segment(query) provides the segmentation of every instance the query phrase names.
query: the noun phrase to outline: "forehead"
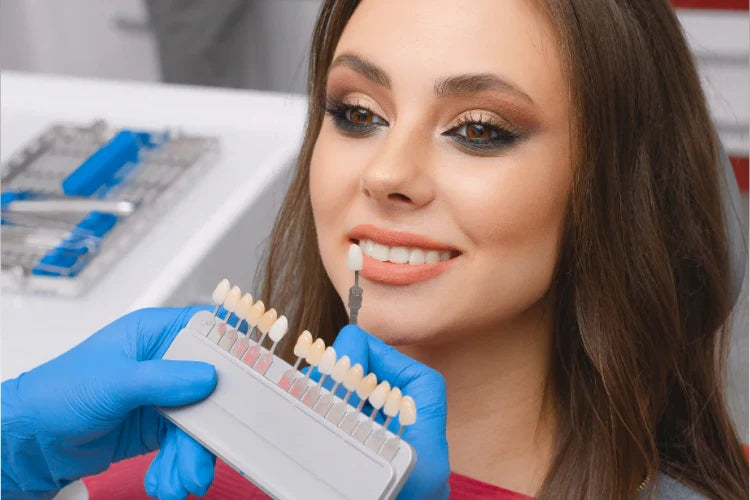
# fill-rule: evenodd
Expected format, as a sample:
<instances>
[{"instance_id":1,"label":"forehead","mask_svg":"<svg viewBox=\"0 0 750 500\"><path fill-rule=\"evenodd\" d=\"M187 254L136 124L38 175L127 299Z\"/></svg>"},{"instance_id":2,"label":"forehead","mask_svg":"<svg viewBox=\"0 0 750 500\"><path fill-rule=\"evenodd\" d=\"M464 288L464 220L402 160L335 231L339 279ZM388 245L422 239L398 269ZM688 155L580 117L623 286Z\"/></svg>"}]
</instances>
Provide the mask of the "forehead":
<instances>
[{"instance_id":1,"label":"forehead","mask_svg":"<svg viewBox=\"0 0 750 500\"><path fill-rule=\"evenodd\" d=\"M432 87L434 81L457 74L478 73L495 73L525 91L539 105L551 104L566 93L556 40L549 20L533 0L472 0L464 2L445 0L362 0L348 23L337 46L335 56L345 53L353 53L375 64L387 73L397 93L399 88L411 90L424 86Z\"/></svg>"}]
</instances>

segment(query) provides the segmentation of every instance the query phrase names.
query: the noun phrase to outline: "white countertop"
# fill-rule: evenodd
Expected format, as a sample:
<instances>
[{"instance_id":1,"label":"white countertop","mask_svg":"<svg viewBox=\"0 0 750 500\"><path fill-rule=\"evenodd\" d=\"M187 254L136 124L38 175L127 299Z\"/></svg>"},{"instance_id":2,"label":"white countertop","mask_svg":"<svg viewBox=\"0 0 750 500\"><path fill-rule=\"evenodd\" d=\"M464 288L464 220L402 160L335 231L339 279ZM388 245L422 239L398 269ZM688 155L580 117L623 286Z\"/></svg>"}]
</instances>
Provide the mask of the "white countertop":
<instances>
[{"instance_id":1,"label":"white countertop","mask_svg":"<svg viewBox=\"0 0 750 500\"><path fill-rule=\"evenodd\" d=\"M101 118L114 127L179 128L190 134L217 136L221 143L221 156L214 168L197 182L113 268L95 282L90 291L74 299L26 295L3 291L0 300L0 375L3 380L13 377L67 350L104 325L132 309L163 304L218 240L233 227L242 213L284 172L284 167L297 155L304 125L306 105L303 96L272 93L40 75L3 71L0 80L0 161L4 162L27 141L33 138L53 122L67 122L84 125Z\"/></svg>"}]
</instances>

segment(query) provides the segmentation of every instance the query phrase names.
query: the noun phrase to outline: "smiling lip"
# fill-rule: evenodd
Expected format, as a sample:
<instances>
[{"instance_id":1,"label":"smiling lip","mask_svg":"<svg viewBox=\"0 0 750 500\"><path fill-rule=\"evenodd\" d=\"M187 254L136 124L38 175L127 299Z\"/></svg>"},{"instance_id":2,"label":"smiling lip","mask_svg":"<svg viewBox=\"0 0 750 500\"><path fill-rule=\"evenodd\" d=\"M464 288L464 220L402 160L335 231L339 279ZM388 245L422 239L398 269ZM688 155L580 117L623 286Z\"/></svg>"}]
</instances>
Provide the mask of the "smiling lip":
<instances>
[{"instance_id":1,"label":"smiling lip","mask_svg":"<svg viewBox=\"0 0 750 500\"><path fill-rule=\"evenodd\" d=\"M409 264L399 264L388 262L382 262L367 256L363 254L363 266L361 275L371 281L389 285L404 286L427 280L438 276L450 267L455 259L454 257L446 261L419 265ZM371 240L376 243L392 247L416 247L428 250L449 251L460 254L456 249L423 236L410 233L383 229L370 225L358 225L350 231L349 238L358 242L364 239Z\"/></svg>"}]
</instances>

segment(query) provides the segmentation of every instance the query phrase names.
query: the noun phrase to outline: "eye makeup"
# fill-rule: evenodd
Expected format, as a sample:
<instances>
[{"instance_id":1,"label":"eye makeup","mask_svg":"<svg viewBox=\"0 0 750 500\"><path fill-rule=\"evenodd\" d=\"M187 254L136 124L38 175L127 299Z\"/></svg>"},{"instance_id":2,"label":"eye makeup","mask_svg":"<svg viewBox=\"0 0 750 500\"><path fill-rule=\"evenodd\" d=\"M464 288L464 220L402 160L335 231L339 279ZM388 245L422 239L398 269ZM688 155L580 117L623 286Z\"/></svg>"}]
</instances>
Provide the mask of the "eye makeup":
<instances>
[{"instance_id":1,"label":"eye makeup","mask_svg":"<svg viewBox=\"0 0 750 500\"><path fill-rule=\"evenodd\" d=\"M524 135L520 131L508 126L504 120L500 120L491 113L483 113L476 110L462 113L449 129L440 134L448 138L467 154L489 155L500 154L518 142ZM324 110L332 119L335 126L341 133L353 137L366 137L371 135L381 128L390 126L389 122L371 110L366 104L358 102L349 103L338 97L330 95L326 97Z\"/></svg>"},{"instance_id":2,"label":"eye makeup","mask_svg":"<svg viewBox=\"0 0 750 500\"><path fill-rule=\"evenodd\" d=\"M479 116L474 116L472 111L462 115L458 120L456 125L441 134L449 138L461 147L472 152L487 153L497 153L512 146L522 137L520 133L507 127L491 116L487 117L480 113Z\"/></svg>"},{"instance_id":3,"label":"eye makeup","mask_svg":"<svg viewBox=\"0 0 750 500\"><path fill-rule=\"evenodd\" d=\"M374 132L379 128L390 125L387 121L362 104L349 104L340 99L332 97L327 97L325 105L325 112L331 116L335 125L342 132L354 136L364 136L369 135Z\"/></svg>"}]
</instances>

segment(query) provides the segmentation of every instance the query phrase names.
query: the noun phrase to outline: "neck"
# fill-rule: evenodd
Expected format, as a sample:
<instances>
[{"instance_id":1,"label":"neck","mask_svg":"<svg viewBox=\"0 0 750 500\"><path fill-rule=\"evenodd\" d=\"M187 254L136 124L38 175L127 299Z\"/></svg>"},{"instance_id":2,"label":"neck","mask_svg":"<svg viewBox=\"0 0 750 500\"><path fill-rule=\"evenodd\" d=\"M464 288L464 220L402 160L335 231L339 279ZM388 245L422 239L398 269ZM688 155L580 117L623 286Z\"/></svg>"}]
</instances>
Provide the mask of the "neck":
<instances>
[{"instance_id":1,"label":"neck","mask_svg":"<svg viewBox=\"0 0 750 500\"><path fill-rule=\"evenodd\" d=\"M446 379L448 408L447 437L450 447L451 471L531 496L537 492L545 477L552 457L554 444L555 415L547 383L551 352L552 326L551 317L545 304L540 303L517 317L513 322L491 332L464 332L459 341L436 345L400 346L403 353L439 371Z\"/></svg>"}]
</instances>

